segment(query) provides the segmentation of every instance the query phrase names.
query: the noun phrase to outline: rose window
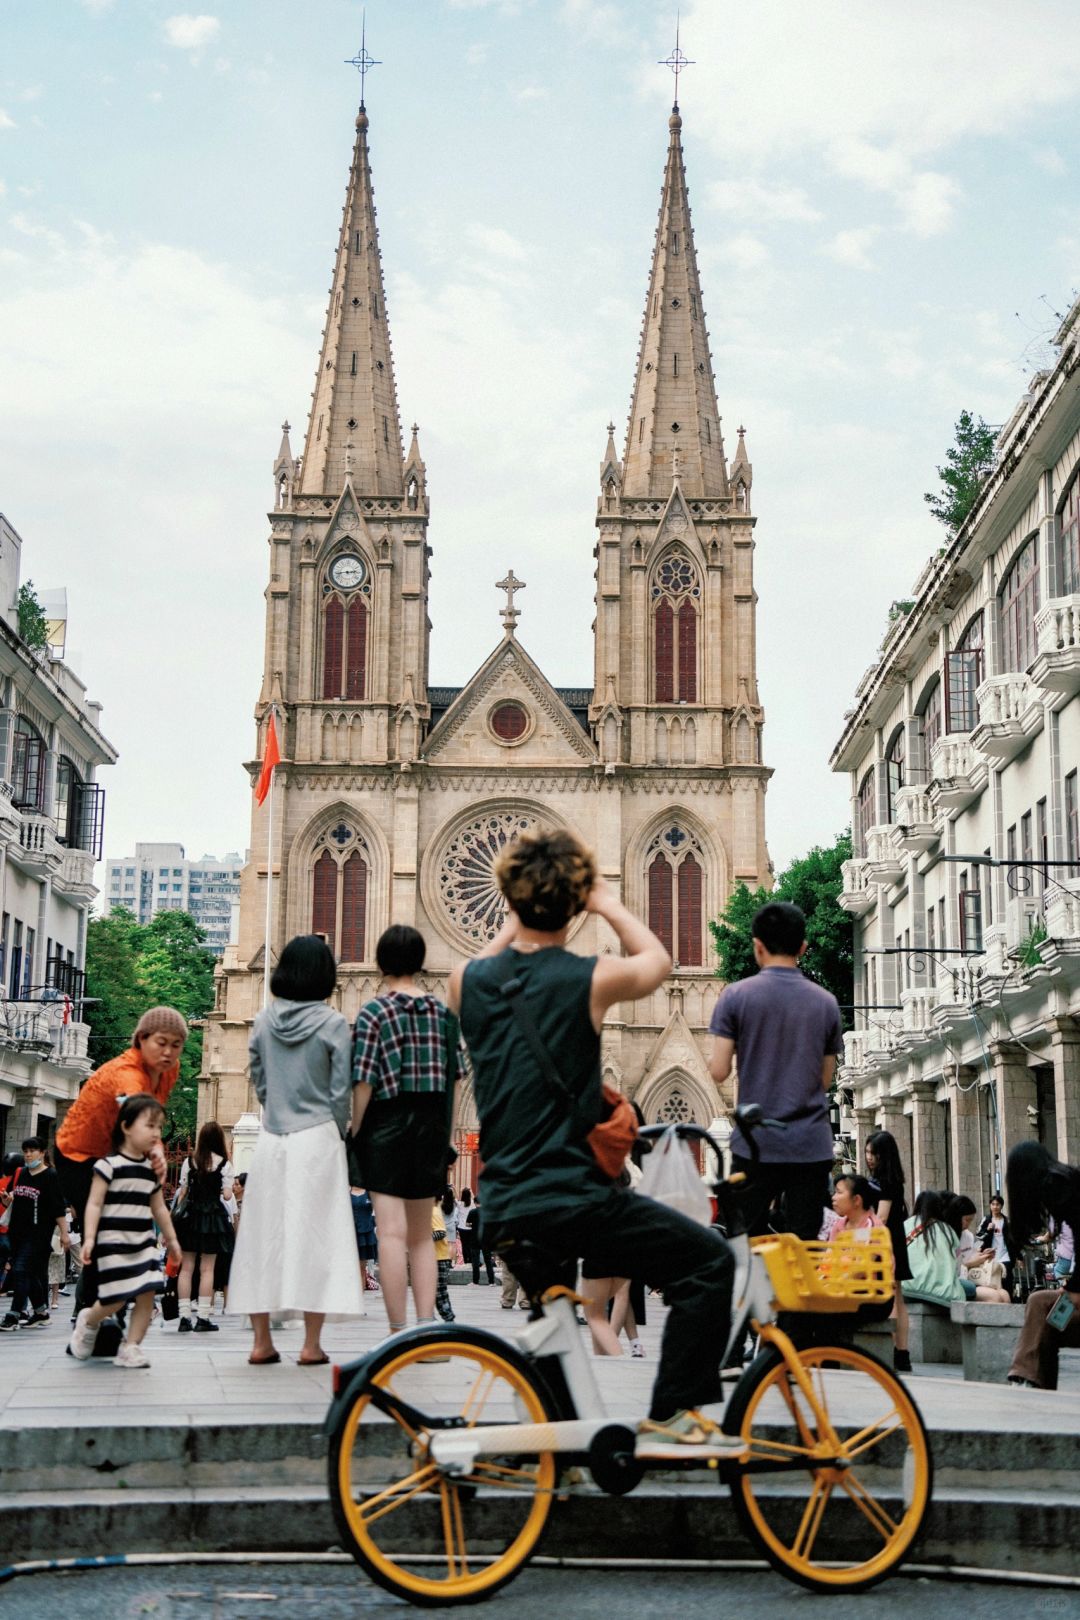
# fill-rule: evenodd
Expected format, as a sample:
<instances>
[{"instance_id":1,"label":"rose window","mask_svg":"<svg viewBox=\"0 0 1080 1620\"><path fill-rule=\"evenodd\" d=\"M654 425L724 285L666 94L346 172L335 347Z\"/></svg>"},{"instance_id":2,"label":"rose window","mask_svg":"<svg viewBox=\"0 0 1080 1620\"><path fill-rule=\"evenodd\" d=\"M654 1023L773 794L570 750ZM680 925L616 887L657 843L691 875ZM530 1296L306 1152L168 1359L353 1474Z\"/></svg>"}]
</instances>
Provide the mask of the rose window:
<instances>
[{"instance_id":1,"label":"rose window","mask_svg":"<svg viewBox=\"0 0 1080 1620\"><path fill-rule=\"evenodd\" d=\"M493 871L494 862L505 846L537 825L535 816L507 810L489 813L469 823L458 831L444 851L437 882L440 900L457 930L472 944L482 946L495 937L505 917L505 904L497 887Z\"/></svg>"},{"instance_id":2,"label":"rose window","mask_svg":"<svg viewBox=\"0 0 1080 1620\"><path fill-rule=\"evenodd\" d=\"M695 596L700 595L696 572L687 558L676 556L663 561L657 571L652 592L654 598L664 593L674 598L688 594Z\"/></svg>"},{"instance_id":3,"label":"rose window","mask_svg":"<svg viewBox=\"0 0 1080 1620\"><path fill-rule=\"evenodd\" d=\"M666 1124L687 1124L693 1122L692 1112L689 1104L681 1092L676 1089L670 1093L661 1106L658 1112L658 1122Z\"/></svg>"}]
</instances>

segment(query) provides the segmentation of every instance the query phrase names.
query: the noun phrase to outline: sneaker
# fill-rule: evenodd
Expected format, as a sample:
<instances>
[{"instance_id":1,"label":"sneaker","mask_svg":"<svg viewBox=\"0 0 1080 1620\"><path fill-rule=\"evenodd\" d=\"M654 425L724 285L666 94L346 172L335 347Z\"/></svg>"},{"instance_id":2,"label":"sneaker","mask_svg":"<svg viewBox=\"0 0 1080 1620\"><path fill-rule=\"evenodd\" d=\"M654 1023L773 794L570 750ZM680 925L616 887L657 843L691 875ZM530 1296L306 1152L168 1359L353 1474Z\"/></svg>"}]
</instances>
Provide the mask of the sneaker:
<instances>
[{"instance_id":1,"label":"sneaker","mask_svg":"<svg viewBox=\"0 0 1080 1620\"><path fill-rule=\"evenodd\" d=\"M640 1457L678 1458L683 1457L725 1457L738 1455L746 1450L746 1442L739 1437L726 1435L717 1424L695 1409L678 1411L668 1420L645 1420L638 1424L635 1456Z\"/></svg>"},{"instance_id":2,"label":"sneaker","mask_svg":"<svg viewBox=\"0 0 1080 1620\"><path fill-rule=\"evenodd\" d=\"M46 1311L33 1312L29 1319L24 1324L27 1328L40 1327L47 1325L50 1320L50 1313Z\"/></svg>"},{"instance_id":3,"label":"sneaker","mask_svg":"<svg viewBox=\"0 0 1080 1620\"><path fill-rule=\"evenodd\" d=\"M633 1339L630 1343L630 1353L632 1358L637 1359L644 1359L646 1355L646 1351L640 1339Z\"/></svg>"},{"instance_id":4,"label":"sneaker","mask_svg":"<svg viewBox=\"0 0 1080 1620\"><path fill-rule=\"evenodd\" d=\"M200 1317L195 1321L193 1331L204 1333L216 1333L220 1331L219 1326L208 1319Z\"/></svg>"},{"instance_id":5,"label":"sneaker","mask_svg":"<svg viewBox=\"0 0 1080 1620\"><path fill-rule=\"evenodd\" d=\"M75 1359L86 1360L92 1356L97 1336L97 1327L88 1323L90 1308L85 1308L77 1314L74 1330L71 1335L68 1347L69 1352Z\"/></svg>"},{"instance_id":6,"label":"sneaker","mask_svg":"<svg viewBox=\"0 0 1080 1620\"><path fill-rule=\"evenodd\" d=\"M141 1369L150 1367L150 1361L141 1346L124 1340L114 1358L114 1365L120 1368L129 1369Z\"/></svg>"},{"instance_id":7,"label":"sneaker","mask_svg":"<svg viewBox=\"0 0 1080 1620\"><path fill-rule=\"evenodd\" d=\"M189 1333L193 1331L194 1325L190 1316L182 1316L179 1320L177 1332L182 1333Z\"/></svg>"},{"instance_id":8,"label":"sneaker","mask_svg":"<svg viewBox=\"0 0 1080 1620\"><path fill-rule=\"evenodd\" d=\"M913 1370L909 1351L898 1348L894 1348L894 1371L898 1373L911 1373Z\"/></svg>"},{"instance_id":9,"label":"sneaker","mask_svg":"<svg viewBox=\"0 0 1080 1620\"><path fill-rule=\"evenodd\" d=\"M1032 1389L1036 1389L1040 1387L1034 1382L1018 1376L1009 1376L1007 1380L1008 1384L1014 1387ZM2 1325L0 1325L0 1330L2 1330Z\"/></svg>"},{"instance_id":10,"label":"sneaker","mask_svg":"<svg viewBox=\"0 0 1080 1620\"><path fill-rule=\"evenodd\" d=\"M9 1332L16 1331L20 1326L20 1317L17 1313L8 1311L0 1322L0 1332Z\"/></svg>"}]
</instances>

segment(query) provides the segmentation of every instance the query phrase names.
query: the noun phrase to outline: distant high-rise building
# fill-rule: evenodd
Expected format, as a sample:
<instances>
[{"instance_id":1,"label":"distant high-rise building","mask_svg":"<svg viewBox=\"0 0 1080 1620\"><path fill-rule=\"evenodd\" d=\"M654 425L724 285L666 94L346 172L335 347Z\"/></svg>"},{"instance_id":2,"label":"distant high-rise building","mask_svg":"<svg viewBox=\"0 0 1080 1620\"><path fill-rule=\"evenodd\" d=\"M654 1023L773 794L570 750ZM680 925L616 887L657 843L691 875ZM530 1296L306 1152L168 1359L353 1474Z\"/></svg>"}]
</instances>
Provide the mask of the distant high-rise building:
<instances>
[{"instance_id":1,"label":"distant high-rise building","mask_svg":"<svg viewBox=\"0 0 1080 1620\"><path fill-rule=\"evenodd\" d=\"M239 899L240 875L243 859L238 852L228 852L222 860L207 854L197 861L187 859L182 845L174 843L137 843L134 855L107 861L103 899L108 912L121 908L130 910L141 924L148 924L160 911L188 911L205 931L207 947L219 956L230 939L232 912Z\"/></svg>"}]
</instances>

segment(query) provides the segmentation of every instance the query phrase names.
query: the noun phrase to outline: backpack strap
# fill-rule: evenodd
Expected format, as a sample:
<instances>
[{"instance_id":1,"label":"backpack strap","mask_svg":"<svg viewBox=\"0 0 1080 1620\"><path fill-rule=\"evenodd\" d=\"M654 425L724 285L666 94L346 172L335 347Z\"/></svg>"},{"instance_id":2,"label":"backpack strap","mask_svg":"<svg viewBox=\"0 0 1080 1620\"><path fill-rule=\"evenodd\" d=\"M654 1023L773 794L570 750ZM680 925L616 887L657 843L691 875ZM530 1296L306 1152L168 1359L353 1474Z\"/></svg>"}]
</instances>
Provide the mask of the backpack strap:
<instances>
[{"instance_id":1,"label":"backpack strap","mask_svg":"<svg viewBox=\"0 0 1080 1620\"><path fill-rule=\"evenodd\" d=\"M583 1116L579 1101L564 1081L542 1039L533 1018L522 997L524 986L517 973L512 951L508 947L503 956L495 960L496 980L501 994L510 1008L519 1029L546 1083L569 1107L571 1118L581 1136L585 1138L594 1126Z\"/></svg>"}]
</instances>

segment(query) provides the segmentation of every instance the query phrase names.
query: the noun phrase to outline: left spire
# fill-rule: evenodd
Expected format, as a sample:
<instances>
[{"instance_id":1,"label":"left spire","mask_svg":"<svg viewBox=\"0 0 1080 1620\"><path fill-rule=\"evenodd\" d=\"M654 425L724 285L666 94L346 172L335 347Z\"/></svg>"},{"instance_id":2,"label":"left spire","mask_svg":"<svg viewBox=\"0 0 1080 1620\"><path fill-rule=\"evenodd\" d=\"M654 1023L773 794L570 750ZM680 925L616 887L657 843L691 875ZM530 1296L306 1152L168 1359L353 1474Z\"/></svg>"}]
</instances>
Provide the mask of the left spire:
<instances>
[{"instance_id":1,"label":"left spire","mask_svg":"<svg viewBox=\"0 0 1080 1620\"><path fill-rule=\"evenodd\" d=\"M368 115L362 102L355 124L356 136L301 472L301 494L338 497L349 473L356 495L403 496L403 452L368 149Z\"/></svg>"}]
</instances>

